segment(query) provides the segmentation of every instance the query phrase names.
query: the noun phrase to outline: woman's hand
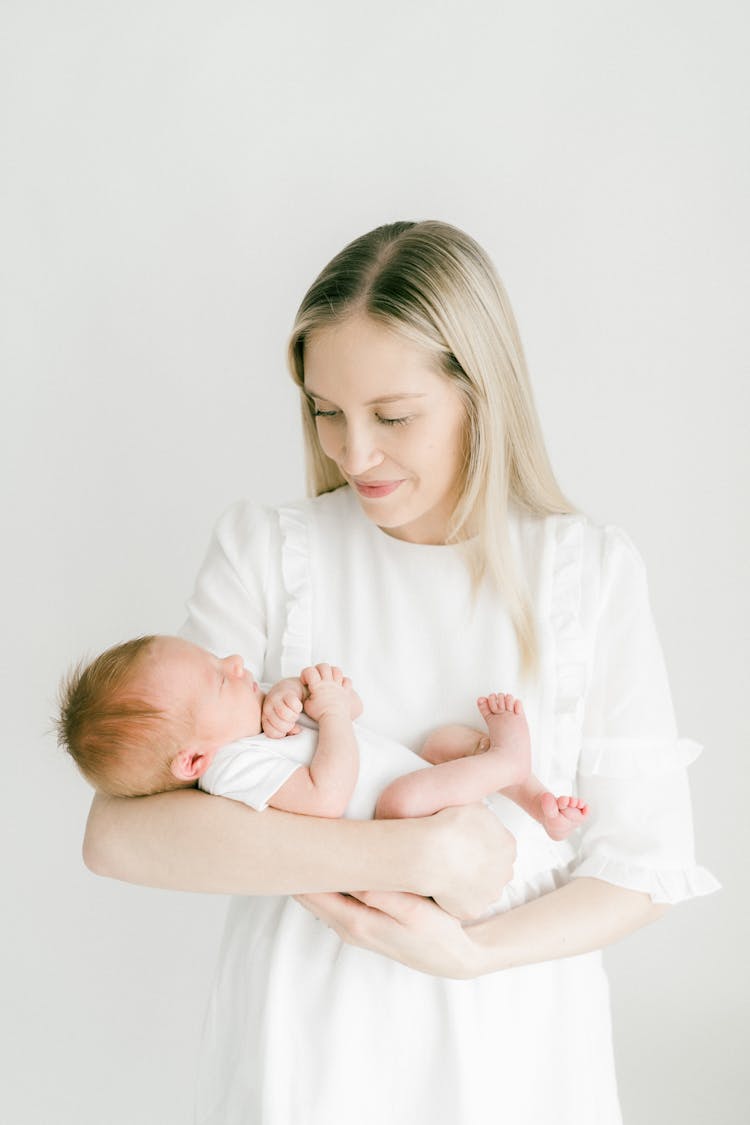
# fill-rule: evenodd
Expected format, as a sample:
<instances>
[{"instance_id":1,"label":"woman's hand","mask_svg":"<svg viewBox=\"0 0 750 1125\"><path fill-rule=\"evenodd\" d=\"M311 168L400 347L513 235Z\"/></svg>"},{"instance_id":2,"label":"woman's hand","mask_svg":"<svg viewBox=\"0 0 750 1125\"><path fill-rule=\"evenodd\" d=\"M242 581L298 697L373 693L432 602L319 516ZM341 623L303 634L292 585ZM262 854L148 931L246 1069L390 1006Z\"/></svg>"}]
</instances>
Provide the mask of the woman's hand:
<instances>
[{"instance_id":1,"label":"woman's hand","mask_svg":"<svg viewBox=\"0 0 750 1125\"><path fill-rule=\"evenodd\" d=\"M331 893L297 896L297 901L333 930L343 941L381 954L419 971L436 976L458 979L468 979L482 974L481 950L456 918L447 913L430 900L411 894L395 892L360 892L352 896Z\"/></svg>"},{"instance_id":2,"label":"woman's hand","mask_svg":"<svg viewBox=\"0 0 750 1125\"><path fill-rule=\"evenodd\" d=\"M515 839L493 812L483 803L444 809L434 815L410 823L423 826L422 847L418 861L422 872L416 889L424 896L433 898L442 909L457 919L471 920L480 917L499 899L506 884L511 880L516 853Z\"/></svg>"},{"instance_id":3,"label":"woman's hand","mask_svg":"<svg viewBox=\"0 0 750 1125\"><path fill-rule=\"evenodd\" d=\"M484 804L448 808L419 822L428 832L424 857L424 895L386 891L365 891L345 895L332 893L297 895L297 900L337 933L341 940L380 953L417 970L444 978L469 979L487 971L484 943L475 941L471 929L464 929L459 919L476 919L500 898L503 888L512 876L516 841L499 820Z\"/></svg>"},{"instance_id":4,"label":"woman's hand","mask_svg":"<svg viewBox=\"0 0 750 1125\"><path fill-rule=\"evenodd\" d=\"M580 955L610 944L660 917L668 907L653 903L647 894L616 886L594 878L581 878L506 912L493 915L466 928L428 900L407 893L369 892L351 897L333 894L305 895L298 900L335 931L342 940L369 949L432 975L463 979L543 961Z\"/></svg>"}]
</instances>

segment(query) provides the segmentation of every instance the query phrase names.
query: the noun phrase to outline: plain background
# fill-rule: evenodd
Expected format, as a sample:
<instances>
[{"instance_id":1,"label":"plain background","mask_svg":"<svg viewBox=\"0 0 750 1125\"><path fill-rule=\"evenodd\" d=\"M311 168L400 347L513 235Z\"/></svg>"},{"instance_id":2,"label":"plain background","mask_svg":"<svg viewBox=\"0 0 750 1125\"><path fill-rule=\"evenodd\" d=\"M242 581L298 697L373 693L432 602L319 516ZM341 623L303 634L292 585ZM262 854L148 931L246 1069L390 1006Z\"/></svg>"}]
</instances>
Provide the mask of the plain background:
<instances>
[{"instance_id":1,"label":"plain background","mask_svg":"<svg viewBox=\"0 0 750 1125\"><path fill-rule=\"evenodd\" d=\"M79 850L90 793L50 734L57 680L71 661L133 634L178 629L214 519L243 494L272 504L304 491L297 404L284 364L285 338L303 291L326 261L351 238L386 220L436 217L464 227L488 249L504 278L519 320L553 462L565 491L592 518L625 526L645 557L682 731L708 747L692 772L699 857L725 884L721 894L687 904L609 952L622 1101L627 1125L744 1121L748 1094L741 1034L748 1007L746 884L747 699L748 261L748 11L744 2L401 2L233 3L4 0L2 15L2 334L3 732L2 1117L16 1125L177 1125L188 1121L202 1014L226 903L222 899L146 890L96 878L81 863Z\"/></svg>"}]
</instances>

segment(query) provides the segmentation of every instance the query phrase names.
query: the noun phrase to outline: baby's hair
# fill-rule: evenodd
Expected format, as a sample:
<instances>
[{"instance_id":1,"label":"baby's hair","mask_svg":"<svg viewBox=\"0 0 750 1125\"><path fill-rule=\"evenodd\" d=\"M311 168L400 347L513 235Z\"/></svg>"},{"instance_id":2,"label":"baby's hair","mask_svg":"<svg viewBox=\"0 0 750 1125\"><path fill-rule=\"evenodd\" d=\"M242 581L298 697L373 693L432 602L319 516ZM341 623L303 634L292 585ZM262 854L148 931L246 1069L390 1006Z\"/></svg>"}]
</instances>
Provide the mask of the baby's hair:
<instances>
[{"instance_id":1,"label":"baby's hair","mask_svg":"<svg viewBox=\"0 0 750 1125\"><path fill-rule=\"evenodd\" d=\"M113 646L88 663L80 662L62 681L59 694L59 713L55 722L59 744L70 753L85 778L97 788L114 796L142 796L178 787L179 783L169 769L169 762L179 747L174 721L139 692L137 680L145 658L157 638L147 635Z\"/></svg>"}]
</instances>

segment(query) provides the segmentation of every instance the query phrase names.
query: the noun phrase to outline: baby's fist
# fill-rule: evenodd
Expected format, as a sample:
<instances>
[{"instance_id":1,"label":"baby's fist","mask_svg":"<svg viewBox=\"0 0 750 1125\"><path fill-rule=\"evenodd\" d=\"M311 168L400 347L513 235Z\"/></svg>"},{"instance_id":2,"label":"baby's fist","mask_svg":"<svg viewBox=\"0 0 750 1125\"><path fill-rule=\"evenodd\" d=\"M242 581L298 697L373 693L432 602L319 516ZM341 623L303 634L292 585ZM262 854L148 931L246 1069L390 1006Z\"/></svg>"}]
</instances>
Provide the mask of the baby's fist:
<instances>
[{"instance_id":1,"label":"baby's fist","mask_svg":"<svg viewBox=\"0 0 750 1125\"><path fill-rule=\"evenodd\" d=\"M314 721L320 721L321 717L327 714L342 714L351 719L358 717L362 710L361 702L353 689L350 679L344 675L340 668L323 663L303 669L300 678L309 693L309 698L305 701L304 710Z\"/></svg>"},{"instance_id":2,"label":"baby's fist","mask_svg":"<svg viewBox=\"0 0 750 1125\"><path fill-rule=\"evenodd\" d=\"M288 735L299 733L300 728L296 725L296 721L303 708L300 700L294 692L288 689L272 689L266 695L262 710L261 721L263 733L269 738L282 738Z\"/></svg>"}]
</instances>

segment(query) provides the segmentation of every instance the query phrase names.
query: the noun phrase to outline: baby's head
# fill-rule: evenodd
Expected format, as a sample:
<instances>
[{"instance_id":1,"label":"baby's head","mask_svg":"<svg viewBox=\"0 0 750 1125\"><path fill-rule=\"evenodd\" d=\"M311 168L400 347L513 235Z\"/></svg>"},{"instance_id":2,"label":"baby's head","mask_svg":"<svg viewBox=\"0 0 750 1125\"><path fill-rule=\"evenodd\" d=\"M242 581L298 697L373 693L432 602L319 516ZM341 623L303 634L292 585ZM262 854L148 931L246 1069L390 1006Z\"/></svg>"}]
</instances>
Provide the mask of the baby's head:
<instances>
[{"instance_id":1,"label":"baby's head","mask_svg":"<svg viewBox=\"0 0 750 1125\"><path fill-rule=\"evenodd\" d=\"M141 796L196 784L220 746L260 732L263 695L239 656L219 657L178 637L147 636L110 648L86 666L78 666L62 684L57 725L59 740L72 755L85 777L96 787L114 796Z\"/></svg>"}]
</instances>

